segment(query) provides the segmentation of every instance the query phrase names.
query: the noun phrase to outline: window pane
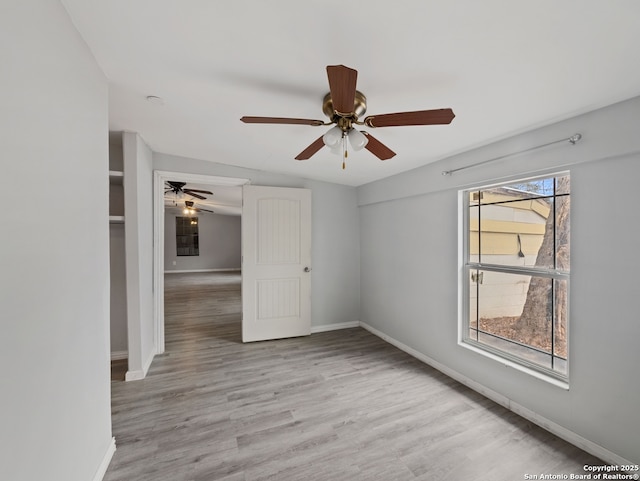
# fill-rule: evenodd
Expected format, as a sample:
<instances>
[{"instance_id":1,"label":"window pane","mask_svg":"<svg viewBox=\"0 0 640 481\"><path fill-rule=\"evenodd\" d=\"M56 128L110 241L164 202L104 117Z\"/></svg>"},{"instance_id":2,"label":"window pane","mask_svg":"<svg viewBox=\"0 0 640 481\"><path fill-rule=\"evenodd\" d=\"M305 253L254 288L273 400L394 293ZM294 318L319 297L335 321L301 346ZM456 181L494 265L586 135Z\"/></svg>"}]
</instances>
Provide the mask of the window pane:
<instances>
[{"instance_id":1,"label":"window pane","mask_svg":"<svg viewBox=\"0 0 640 481\"><path fill-rule=\"evenodd\" d=\"M479 230L480 262L490 264L512 266L534 266L548 268L553 268L553 223L547 221L552 209L552 199L541 198L483 205L479 206ZM538 260L540 250L543 245L547 229L551 229L546 248L551 250ZM470 241L473 237L475 233L470 233ZM474 224L469 224L472 229Z\"/></svg>"},{"instance_id":2,"label":"window pane","mask_svg":"<svg viewBox=\"0 0 640 481\"><path fill-rule=\"evenodd\" d=\"M566 359L566 311L567 285L566 281L534 276L497 272L485 270L473 271L470 277L470 294L477 290L477 320L474 323L473 312L470 308L470 331L474 340L539 365L562 372L566 371L566 363L552 355Z\"/></svg>"},{"instance_id":3,"label":"window pane","mask_svg":"<svg viewBox=\"0 0 640 481\"><path fill-rule=\"evenodd\" d=\"M469 208L468 221L469 225L468 237L469 261L475 263L480 262L480 239L478 229L479 231L479 207L471 205Z\"/></svg>"},{"instance_id":4,"label":"window pane","mask_svg":"<svg viewBox=\"0 0 640 481\"><path fill-rule=\"evenodd\" d=\"M486 331L502 335L503 331L511 333L511 324L521 316L527 297L531 276L480 270L478 274L478 295L479 299L478 316L480 320L480 327ZM509 339L514 337L509 333ZM513 339L520 341L519 337Z\"/></svg>"},{"instance_id":5,"label":"window pane","mask_svg":"<svg viewBox=\"0 0 640 481\"><path fill-rule=\"evenodd\" d=\"M199 256L198 217L176 217L176 240L177 256Z\"/></svg>"},{"instance_id":6,"label":"window pane","mask_svg":"<svg viewBox=\"0 0 640 481\"><path fill-rule=\"evenodd\" d=\"M570 198L567 194L566 196L560 196L556 198L556 264L555 268L561 270L566 271L570 271Z\"/></svg>"},{"instance_id":7,"label":"window pane","mask_svg":"<svg viewBox=\"0 0 640 481\"><path fill-rule=\"evenodd\" d=\"M565 280L554 280L554 295L555 303L553 341L554 341L553 350L554 355L566 360L568 355L567 348L568 300L568 282Z\"/></svg>"},{"instance_id":8,"label":"window pane","mask_svg":"<svg viewBox=\"0 0 640 481\"><path fill-rule=\"evenodd\" d=\"M470 205L478 205L482 196L482 194L480 190L476 190L478 191L469 191L469 201Z\"/></svg>"},{"instance_id":9,"label":"window pane","mask_svg":"<svg viewBox=\"0 0 640 481\"><path fill-rule=\"evenodd\" d=\"M570 175L560 176L556 178L556 195L562 195L570 193Z\"/></svg>"},{"instance_id":10,"label":"window pane","mask_svg":"<svg viewBox=\"0 0 640 481\"><path fill-rule=\"evenodd\" d=\"M548 178L544 179L540 179L490 188L481 190L479 195L479 199L482 204L492 204L498 202L503 203L507 202L553 196L554 192L554 178Z\"/></svg>"}]
</instances>

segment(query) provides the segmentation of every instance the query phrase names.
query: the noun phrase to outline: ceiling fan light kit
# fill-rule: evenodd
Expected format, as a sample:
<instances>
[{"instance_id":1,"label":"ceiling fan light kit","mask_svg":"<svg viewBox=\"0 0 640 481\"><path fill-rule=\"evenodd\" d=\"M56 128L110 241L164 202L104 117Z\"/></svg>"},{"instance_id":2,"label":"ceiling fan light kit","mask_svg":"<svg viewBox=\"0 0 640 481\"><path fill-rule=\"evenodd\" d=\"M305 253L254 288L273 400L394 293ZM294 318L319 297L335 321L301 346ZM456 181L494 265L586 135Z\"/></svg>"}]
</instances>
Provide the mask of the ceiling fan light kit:
<instances>
[{"instance_id":1,"label":"ceiling fan light kit","mask_svg":"<svg viewBox=\"0 0 640 481\"><path fill-rule=\"evenodd\" d=\"M356 89L357 81L357 71L343 65L326 66L330 92L324 96L322 108L323 112L330 120L326 122L320 120L276 117L243 116L240 120L246 123L279 124L291 124L317 126L336 124L332 128L296 156L295 160L307 160L326 145L333 152L342 154L342 169L346 167L347 149L347 138L353 150L358 151L365 148L381 160L388 160L397 154L365 131L356 130L355 125L361 125L372 128L417 125L441 125L451 123L455 115L451 108L396 113L368 116L362 121L358 120L367 111L366 97Z\"/></svg>"},{"instance_id":2,"label":"ceiling fan light kit","mask_svg":"<svg viewBox=\"0 0 640 481\"><path fill-rule=\"evenodd\" d=\"M192 215L196 213L196 211L194 207L194 202L192 201L185 201L185 208L183 209L183 213L186 215Z\"/></svg>"},{"instance_id":3,"label":"ceiling fan light kit","mask_svg":"<svg viewBox=\"0 0 640 481\"><path fill-rule=\"evenodd\" d=\"M185 201L185 207L182 212L186 215L194 215L199 212L206 212L215 213L214 211L206 209L200 208L195 207L194 202L195 201Z\"/></svg>"},{"instance_id":4,"label":"ceiling fan light kit","mask_svg":"<svg viewBox=\"0 0 640 481\"><path fill-rule=\"evenodd\" d=\"M358 130L354 128L354 129L350 130L348 134L348 138L351 145L354 151L359 151L366 147L368 142L368 138L364 134Z\"/></svg>"},{"instance_id":5,"label":"ceiling fan light kit","mask_svg":"<svg viewBox=\"0 0 640 481\"><path fill-rule=\"evenodd\" d=\"M331 148L339 146L343 136L343 132L339 126L333 127L323 135L323 143L327 146Z\"/></svg>"}]
</instances>

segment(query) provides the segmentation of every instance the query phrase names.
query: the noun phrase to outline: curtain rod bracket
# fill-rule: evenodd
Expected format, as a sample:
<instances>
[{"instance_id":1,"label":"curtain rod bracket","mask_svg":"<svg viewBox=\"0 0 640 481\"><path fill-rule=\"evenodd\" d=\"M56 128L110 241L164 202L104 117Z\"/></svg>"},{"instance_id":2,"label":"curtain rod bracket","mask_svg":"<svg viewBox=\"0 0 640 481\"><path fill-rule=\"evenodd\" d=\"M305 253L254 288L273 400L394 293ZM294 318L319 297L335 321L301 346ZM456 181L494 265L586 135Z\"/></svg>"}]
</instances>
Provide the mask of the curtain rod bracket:
<instances>
[{"instance_id":1,"label":"curtain rod bracket","mask_svg":"<svg viewBox=\"0 0 640 481\"><path fill-rule=\"evenodd\" d=\"M477 163L455 169L443 171L440 173L444 176L450 176L456 172L488 163L503 159L510 156L519 154L527 152L548 146L554 144L567 141L574 145L582 139L582 135L579 133L577 133L568 138L561 139L520 151L507 154L494 158Z\"/></svg>"}]
</instances>

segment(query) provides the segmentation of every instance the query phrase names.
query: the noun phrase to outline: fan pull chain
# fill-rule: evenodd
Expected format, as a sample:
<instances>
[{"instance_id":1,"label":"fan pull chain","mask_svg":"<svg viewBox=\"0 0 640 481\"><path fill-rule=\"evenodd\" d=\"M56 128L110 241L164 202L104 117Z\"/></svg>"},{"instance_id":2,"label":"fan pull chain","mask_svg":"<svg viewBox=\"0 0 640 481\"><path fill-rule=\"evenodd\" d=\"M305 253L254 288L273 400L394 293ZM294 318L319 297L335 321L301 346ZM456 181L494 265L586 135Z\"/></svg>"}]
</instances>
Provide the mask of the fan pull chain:
<instances>
[{"instance_id":1,"label":"fan pull chain","mask_svg":"<svg viewBox=\"0 0 640 481\"><path fill-rule=\"evenodd\" d=\"M342 136L343 144L343 151L344 153L343 158L342 169L345 170L346 166L346 159L348 156L348 154L346 142L346 137L343 132L343 138Z\"/></svg>"}]
</instances>

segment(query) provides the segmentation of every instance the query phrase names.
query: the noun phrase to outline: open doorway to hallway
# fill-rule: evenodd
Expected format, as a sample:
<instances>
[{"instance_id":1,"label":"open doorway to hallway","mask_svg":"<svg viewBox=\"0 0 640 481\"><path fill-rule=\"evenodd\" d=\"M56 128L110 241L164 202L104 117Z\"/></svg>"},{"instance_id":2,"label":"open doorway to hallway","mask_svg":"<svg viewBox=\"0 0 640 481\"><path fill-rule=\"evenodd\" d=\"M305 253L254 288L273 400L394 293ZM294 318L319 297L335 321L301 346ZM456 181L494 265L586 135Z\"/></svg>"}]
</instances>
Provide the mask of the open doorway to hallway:
<instances>
[{"instance_id":1,"label":"open doorway to hallway","mask_svg":"<svg viewBox=\"0 0 640 481\"><path fill-rule=\"evenodd\" d=\"M236 342L241 342L242 307L241 302L241 265L242 261L241 232L242 187L168 181L165 188L164 290L165 352L172 352L175 343L199 345L209 339L220 336L232 338Z\"/></svg>"},{"instance_id":2,"label":"open doorway to hallway","mask_svg":"<svg viewBox=\"0 0 640 481\"><path fill-rule=\"evenodd\" d=\"M197 315L212 306L206 301L202 306L194 305L205 284L210 283L209 288L221 287L223 296L225 289L214 278L224 278L226 273L238 281L238 298L240 290L241 247L240 220L242 208L242 186L249 180L172 172L156 171L154 175L154 254L155 342L158 354L165 352L165 331L166 317L173 314L176 305L169 306L165 301L169 296L180 305L181 298L190 303L189 310ZM176 227L186 218L197 227L191 234L196 233L197 255L189 255L181 246L183 232ZM241 309L237 316L239 325L242 317Z\"/></svg>"}]
</instances>

